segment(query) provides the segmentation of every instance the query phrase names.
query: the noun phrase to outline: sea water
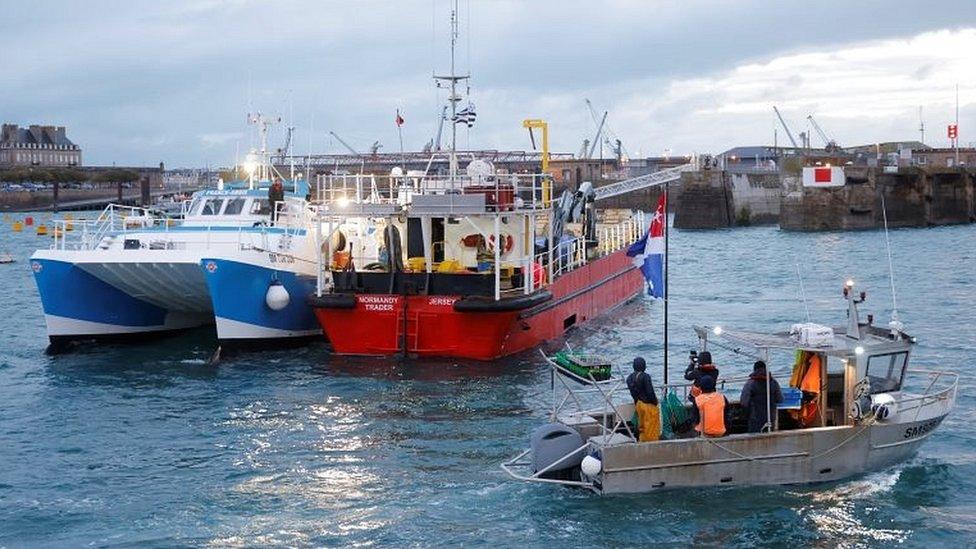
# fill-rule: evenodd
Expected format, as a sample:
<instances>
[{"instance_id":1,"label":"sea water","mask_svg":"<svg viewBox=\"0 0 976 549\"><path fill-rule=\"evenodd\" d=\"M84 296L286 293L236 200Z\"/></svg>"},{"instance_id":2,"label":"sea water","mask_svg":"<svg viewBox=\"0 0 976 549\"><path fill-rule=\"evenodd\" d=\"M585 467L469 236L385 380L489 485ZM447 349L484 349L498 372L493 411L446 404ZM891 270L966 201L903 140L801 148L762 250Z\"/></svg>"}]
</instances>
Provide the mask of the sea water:
<instances>
[{"instance_id":1,"label":"sea water","mask_svg":"<svg viewBox=\"0 0 976 549\"><path fill-rule=\"evenodd\" d=\"M615 546L656 542L731 546L776 545L806 546L971 545L976 541L976 455L974 451L976 340L976 225L891 231L892 256L899 317L919 342L911 365L959 371L961 378L956 409L913 458L897 466L841 482L804 486L686 490L642 495L600 497L577 489L519 483L505 476L498 464L521 451L550 403L549 370L534 352L491 364L334 358L321 343L297 350L243 354L210 366L214 333L206 329L143 345L87 347L67 355L45 356L44 322L27 256L51 239L10 232L6 222L0 233L18 262L0 267L0 546L370 545ZM796 234L769 227L705 232L671 231L671 375L680 377L689 349L696 347L693 324L715 324L780 331L807 319L797 275L799 269L813 322L843 324L842 283L850 276L869 294L861 314L873 312L880 324L889 319L892 299L882 232ZM635 355L644 355L656 383L661 383L662 304L640 299L575 330L567 338L578 349L603 353L625 369ZM716 351L723 374L748 373L752 361Z\"/></svg>"}]
</instances>

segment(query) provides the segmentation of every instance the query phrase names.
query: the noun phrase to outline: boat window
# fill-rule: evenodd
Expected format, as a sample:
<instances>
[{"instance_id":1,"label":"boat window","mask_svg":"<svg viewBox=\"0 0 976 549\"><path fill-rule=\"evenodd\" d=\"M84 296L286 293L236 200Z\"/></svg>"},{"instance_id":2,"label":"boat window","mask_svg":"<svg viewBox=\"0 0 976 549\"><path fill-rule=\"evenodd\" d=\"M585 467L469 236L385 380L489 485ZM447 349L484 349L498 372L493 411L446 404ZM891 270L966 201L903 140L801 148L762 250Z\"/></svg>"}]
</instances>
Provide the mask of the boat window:
<instances>
[{"instance_id":1,"label":"boat window","mask_svg":"<svg viewBox=\"0 0 976 549\"><path fill-rule=\"evenodd\" d=\"M250 213L260 215L269 215L271 211L270 208L270 202L266 199L256 199L252 202Z\"/></svg>"},{"instance_id":2,"label":"boat window","mask_svg":"<svg viewBox=\"0 0 976 549\"><path fill-rule=\"evenodd\" d=\"M204 200L197 215L209 216L218 214L223 201L222 199L213 198L209 198Z\"/></svg>"},{"instance_id":3,"label":"boat window","mask_svg":"<svg viewBox=\"0 0 976 549\"><path fill-rule=\"evenodd\" d=\"M908 355L906 352L872 356L868 358L867 375L870 383L871 393L887 392L900 390Z\"/></svg>"},{"instance_id":4,"label":"boat window","mask_svg":"<svg viewBox=\"0 0 976 549\"><path fill-rule=\"evenodd\" d=\"M224 210L224 215L239 215L242 211L246 202L246 198L233 198L228 200Z\"/></svg>"}]
</instances>

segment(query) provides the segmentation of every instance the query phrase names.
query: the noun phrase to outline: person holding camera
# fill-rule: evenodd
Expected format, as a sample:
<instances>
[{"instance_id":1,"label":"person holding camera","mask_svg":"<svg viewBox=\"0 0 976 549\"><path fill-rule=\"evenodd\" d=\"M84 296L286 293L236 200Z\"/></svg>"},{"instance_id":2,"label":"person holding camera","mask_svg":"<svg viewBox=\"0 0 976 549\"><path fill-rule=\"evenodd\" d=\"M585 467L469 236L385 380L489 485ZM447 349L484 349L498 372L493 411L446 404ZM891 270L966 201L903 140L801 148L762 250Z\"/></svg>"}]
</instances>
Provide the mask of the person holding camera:
<instances>
[{"instance_id":1,"label":"person holding camera","mask_svg":"<svg viewBox=\"0 0 976 549\"><path fill-rule=\"evenodd\" d=\"M710 377L713 383L718 381L719 377L719 371L713 363L710 352L706 351L699 353L691 350L691 359L684 376L686 380L692 381L693 384L688 398L693 401L696 397L702 393L701 379L706 376Z\"/></svg>"}]
</instances>

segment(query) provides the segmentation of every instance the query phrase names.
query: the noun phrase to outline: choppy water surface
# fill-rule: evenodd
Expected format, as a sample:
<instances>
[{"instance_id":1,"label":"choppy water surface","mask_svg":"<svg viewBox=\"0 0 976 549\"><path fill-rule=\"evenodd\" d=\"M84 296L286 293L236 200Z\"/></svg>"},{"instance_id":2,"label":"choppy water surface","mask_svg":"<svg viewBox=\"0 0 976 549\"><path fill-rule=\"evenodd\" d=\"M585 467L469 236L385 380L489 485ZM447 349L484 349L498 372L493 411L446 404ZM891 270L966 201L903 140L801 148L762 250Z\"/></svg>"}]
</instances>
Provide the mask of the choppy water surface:
<instances>
[{"instance_id":1,"label":"choppy water surface","mask_svg":"<svg viewBox=\"0 0 976 549\"><path fill-rule=\"evenodd\" d=\"M0 266L0 519L0 546L207 545L487 544L533 546L627 545L653 541L742 546L762 545L879 546L898 542L972 545L976 539L976 458L973 451L974 383L969 371L976 365L976 226L901 230L891 233L901 317L920 340L914 363L964 369L957 409L914 459L894 468L840 483L803 487L680 491L652 495L602 498L568 489L522 484L507 479L497 465L526 445L528 432L542 419L549 399L549 371L532 353L497 364L411 363L333 358L321 347L243 355L209 367L212 334L206 330L139 347L108 346L57 357L46 357L43 320L26 256L44 240L27 233L11 234L6 222L0 233L19 263ZM672 361L676 372L695 341L690 326L699 322L778 330L803 319L794 264L800 263L814 320L832 324L843 322L842 280L853 275L869 293L867 310L886 320L891 303L881 233L787 234L769 227L729 231L672 233ZM639 353L660 364L661 304L637 301L571 335L574 346L603 351L622 364ZM725 371L747 371L747 360L724 357Z\"/></svg>"}]
</instances>

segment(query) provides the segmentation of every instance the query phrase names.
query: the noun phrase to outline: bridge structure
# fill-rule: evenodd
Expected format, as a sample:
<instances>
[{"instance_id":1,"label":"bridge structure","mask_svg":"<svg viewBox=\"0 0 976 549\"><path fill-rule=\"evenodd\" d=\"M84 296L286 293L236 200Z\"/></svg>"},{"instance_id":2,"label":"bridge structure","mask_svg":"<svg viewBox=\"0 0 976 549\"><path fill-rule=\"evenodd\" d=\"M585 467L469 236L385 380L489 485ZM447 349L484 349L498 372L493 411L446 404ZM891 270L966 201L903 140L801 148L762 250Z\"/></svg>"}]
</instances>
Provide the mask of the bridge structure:
<instances>
[{"instance_id":1,"label":"bridge structure","mask_svg":"<svg viewBox=\"0 0 976 549\"><path fill-rule=\"evenodd\" d=\"M615 197L623 194L669 183L680 180L682 173L699 169L696 162L689 163L661 170L601 186L595 189L595 200L600 200Z\"/></svg>"}]
</instances>

